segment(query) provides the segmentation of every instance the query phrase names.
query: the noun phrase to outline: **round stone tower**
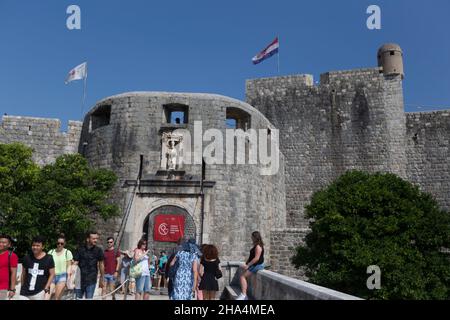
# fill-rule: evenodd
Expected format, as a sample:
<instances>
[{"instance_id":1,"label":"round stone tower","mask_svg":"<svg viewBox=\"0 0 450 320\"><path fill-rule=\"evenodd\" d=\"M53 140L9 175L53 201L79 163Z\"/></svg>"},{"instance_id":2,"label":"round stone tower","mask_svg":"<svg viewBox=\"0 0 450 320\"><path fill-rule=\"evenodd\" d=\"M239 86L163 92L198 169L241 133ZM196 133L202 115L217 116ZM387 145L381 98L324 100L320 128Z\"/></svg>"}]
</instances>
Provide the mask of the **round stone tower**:
<instances>
[{"instance_id":1,"label":"round stone tower","mask_svg":"<svg viewBox=\"0 0 450 320\"><path fill-rule=\"evenodd\" d=\"M404 78L403 55L402 50L398 44L390 43L382 45L378 51L377 57L378 61L378 66L383 68L383 73L386 75L401 75L402 79Z\"/></svg>"},{"instance_id":2,"label":"round stone tower","mask_svg":"<svg viewBox=\"0 0 450 320\"><path fill-rule=\"evenodd\" d=\"M168 251L176 246L176 235L196 238L198 242L215 244L219 249L221 261L240 261L246 257L251 246L251 233L255 230L260 231L267 243L267 259L270 260L270 241L272 228L286 228L284 176L284 160L280 153L279 171L271 175L262 175L260 170L266 167L265 163L247 164L238 164L236 157L245 155L250 160L252 132L258 133L259 142L277 134L274 126L255 108L243 102L224 96L209 94L155 92L131 92L103 99L90 110L84 120L80 143L80 151L93 167L113 170L119 179L110 199L121 208L122 215L114 221L97 221L97 228L103 241L108 236L119 236L121 250L134 248L141 237L146 237L153 252ZM249 134L247 138L235 138L230 128ZM206 161L209 154L214 154L214 163ZM242 142L242 154L236 151ZM268 136L259 135L265 131ZM175 161L183 158L183 162Z\"/></svg>"}]
</instances>

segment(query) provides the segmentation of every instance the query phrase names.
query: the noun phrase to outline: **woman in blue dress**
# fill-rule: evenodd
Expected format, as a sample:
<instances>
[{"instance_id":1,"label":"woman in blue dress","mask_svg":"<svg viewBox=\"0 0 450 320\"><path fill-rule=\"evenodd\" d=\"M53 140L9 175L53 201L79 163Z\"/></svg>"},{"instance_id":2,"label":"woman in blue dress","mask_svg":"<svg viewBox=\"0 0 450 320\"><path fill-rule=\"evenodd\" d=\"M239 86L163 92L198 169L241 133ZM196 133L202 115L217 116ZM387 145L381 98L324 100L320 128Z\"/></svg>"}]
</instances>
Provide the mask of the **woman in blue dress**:
<instances>
[{"instance_id":1,"label":"woman in blue dress","mask_svg":"<svg viewBox=\"0 0 450 320\"><path fill-rule=\"evenodd\" d=\"M170 266L178 265L173 285L173 300L192 300L195 296L195 288L197 288L198 276L198 259L199 249L194 239L191 239L184 243L181 251L177 252L174 259L171 261Z\"/></svg>"}]
</instances>

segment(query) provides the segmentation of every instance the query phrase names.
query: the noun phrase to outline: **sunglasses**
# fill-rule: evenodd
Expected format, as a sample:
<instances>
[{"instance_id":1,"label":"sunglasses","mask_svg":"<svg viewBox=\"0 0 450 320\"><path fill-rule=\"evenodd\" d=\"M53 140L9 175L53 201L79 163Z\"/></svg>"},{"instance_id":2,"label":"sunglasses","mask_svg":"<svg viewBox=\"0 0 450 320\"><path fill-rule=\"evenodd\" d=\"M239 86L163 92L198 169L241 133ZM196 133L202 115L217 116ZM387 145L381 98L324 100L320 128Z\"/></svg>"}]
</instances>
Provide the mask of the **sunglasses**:
<instances>
[{"instance_id":1,"label":"sunglasses","mask_svg":"<svg viewBox=\"0 0 450 320\"><path fill-rule=\"evenodd\" d=\"M66 244L62 242L58 242L57 245L64 245Z\"/></svg>"},{"instance_id":2,"label":"sunglasses","mask_svg":"<svg viewBox=\"0 0 450 320\"><path fill-rule=\"evenodd\" d=\"M109 241L106 243L115 243L113 241Z\"/></svg>"}]
</instances>

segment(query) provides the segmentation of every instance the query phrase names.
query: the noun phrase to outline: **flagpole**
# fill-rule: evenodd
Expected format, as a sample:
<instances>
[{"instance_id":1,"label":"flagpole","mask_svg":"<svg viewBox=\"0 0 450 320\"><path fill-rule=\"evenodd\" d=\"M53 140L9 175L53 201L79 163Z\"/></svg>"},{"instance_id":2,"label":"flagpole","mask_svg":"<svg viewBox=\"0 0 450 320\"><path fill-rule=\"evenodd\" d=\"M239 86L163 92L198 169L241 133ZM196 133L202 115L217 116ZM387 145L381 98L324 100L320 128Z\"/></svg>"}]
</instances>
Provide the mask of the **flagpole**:
<instances>
[{"instance_id":1,"label":"flagpole","mask_svg":"<svg viewBox=\"0 0 450 320\"><path fill-rule=\"evenodd\" d=\"M280 40L279 36L277 36L278 40L278 45L279 45L278 49L277 58L277 71L279 76L280 74Z\"/></svg>"},{"instance_id":2,"label":"flagpole","mask_svg":"<svg viewBox=\"0 0 450 320\"><path fill-rule=\"evenodd\" d=\"M84 79L83 92L82 103L81 118L83 121L83 116L85 105L86 95L87 79L87 66L86 64L86 69Z\"/></svg>"}]
</instances>

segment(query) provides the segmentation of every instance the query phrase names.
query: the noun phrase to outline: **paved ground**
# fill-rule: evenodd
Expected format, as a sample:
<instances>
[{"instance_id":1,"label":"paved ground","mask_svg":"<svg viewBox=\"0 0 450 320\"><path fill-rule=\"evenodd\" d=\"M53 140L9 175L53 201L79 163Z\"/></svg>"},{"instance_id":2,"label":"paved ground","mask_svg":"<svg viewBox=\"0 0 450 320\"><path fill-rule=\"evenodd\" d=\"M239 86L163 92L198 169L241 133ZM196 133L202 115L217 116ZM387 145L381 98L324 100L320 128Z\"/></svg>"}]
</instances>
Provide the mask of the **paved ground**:
<instances>
[{"instance_id":1,"label":"paved ground","mask_svg":"<svg viewBox=\"0 0 450 320\"><path fill-rule=\"evenodd\" d=\"M167 293L167 289L157 290L152 289L150 295L150 300L169 300ZM97 288L94 295L94 300L102 300L100 296L102 291ZM68 292L68 294L64 296L65 301L66 300L72 300L73 298L73 292ZM116 296L116 300L124 300L124 295L117 293ZM135 300L135 296L134 294L132 295L128 294L126 298L126 300ZM24 297L18 295L13 299L16 300L24 300L22 299L29 300ZM20 285L19 285L17 286L16 287L16 292L20 294ZM105 300L112 300L112 296L107 296Z\"/></svg>"},{"instance_id":2,"label":"paved ground","mask_svg":"<svg viewBox=\"0 0 450 320\"><path fill-rule=\"evenodd\" d=\"M152 289L150 293L150 300L169 300L167 293L167 289L158 290ZM128 294L125 299L124 295L118 292L115 296L116 300L135 300L135 295L133 294ZM102 291L97 288L94 295L94 300L102 300L101 296L101 292ZM112 296L110 295L103 300L112 300ZM73 294L67 298L73 299Z\"/></svg>"},{"instance_id":3,"label":"paved ground","mask_svg":"<svg viewBox=\"0 0 450 320\"><path fill-rule=\"evenodd\" d=\"M167 293L167 289L159 290L158 291L153 289L152 289L150 293L150 300L169 300ZM124 300L124 295L120 294L116 294L116 300ZM135 300L135 296L134 294L132 295L128 294L126 298L126 300ZM110 296L105 299L107 300L112 300L112 297Z\"/></svg>"},{"instance_id":4,"label":"paved ground","mask_svg":"<svg viewBox=\"0 0 450 320\"><path fill-rule=\"evenodd\" d=\"M150 296L150 300L169 300L168 295L166 294L162 294L158 291L154 290L153 289ZM116 296L116 300L124 300L124 296L121 294L117 294ZM135 296L133 295L128 295L126 299L127 300L135 300ZM113 300L111 299L113 298L109 297L105 300Z\"/></svg>"}]
</instances>

